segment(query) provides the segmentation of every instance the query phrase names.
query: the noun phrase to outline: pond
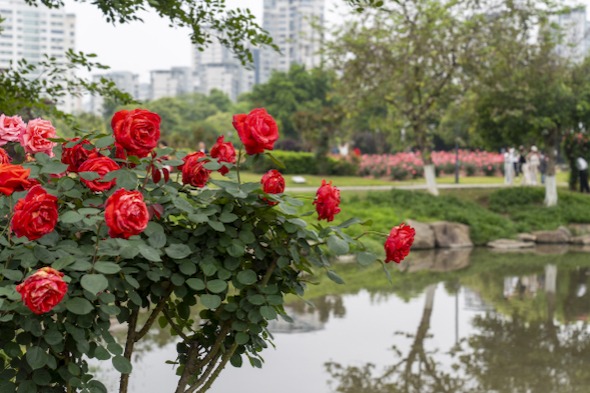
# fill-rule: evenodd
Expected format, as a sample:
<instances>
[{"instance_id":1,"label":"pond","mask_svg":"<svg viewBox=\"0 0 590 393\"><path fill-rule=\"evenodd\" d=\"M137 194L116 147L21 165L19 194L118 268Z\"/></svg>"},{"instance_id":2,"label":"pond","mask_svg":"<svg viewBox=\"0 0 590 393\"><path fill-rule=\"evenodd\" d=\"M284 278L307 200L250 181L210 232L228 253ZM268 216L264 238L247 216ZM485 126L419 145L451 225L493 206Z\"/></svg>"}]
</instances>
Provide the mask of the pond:
<instances>
[{"instance_id":1,"label":"pond","mask_svg":"<svg viewBox=\"0 0 590 393\"><path fill-rule=\"evenodd\" d=\"M290 302L288 309L295 322L291 324L279 321L271 325L275 345L264 352L265 363L262 369L251 368L247 362L239 369L229 366L213 386L212 393L240 392L249 393L309 393L478 392L590 392L590 333L586 324L590 309L590 255L583 249L539 248L523 253L496 253L481 249L438 252L414 252L405 266L387 266L392 278L389 282L380 265L362 269L354 265L339 265L338 272L347 282L343 286L324 280L309 289L309 299L315 306L299 301ZM172 366L163 362L175 358L174 340L162 332L154 331L148 344L141 347L134 361L134 371L131 377L131 393L171 393L177 380ZM99 369L96 375L114 392L118 376L111 370Z\"/></svg>"}]
</instances>

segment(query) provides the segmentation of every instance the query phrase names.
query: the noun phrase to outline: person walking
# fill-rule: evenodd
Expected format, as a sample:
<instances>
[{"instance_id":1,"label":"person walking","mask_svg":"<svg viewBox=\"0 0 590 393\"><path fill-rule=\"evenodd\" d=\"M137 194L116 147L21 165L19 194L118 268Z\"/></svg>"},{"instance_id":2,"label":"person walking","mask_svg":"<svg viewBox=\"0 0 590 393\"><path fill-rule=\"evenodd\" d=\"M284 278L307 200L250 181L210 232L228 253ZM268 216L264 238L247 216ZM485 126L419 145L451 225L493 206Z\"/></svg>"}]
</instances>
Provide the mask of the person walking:
<instances>
[{"instance_id":1,"label":"person walking","mask_svg":"<svg viewBox=\"0 0 590 393\"><path fill-rule=\"evenodd\" d=\"M547 169L547 159L546 155L542 152L540 152L539 159L540 157L539 171L541 175L541 184L545 184L545 180Z\"/></svg>"},{"instance_id":2,"label":"person walking","mask_svg":"<svg viewBox=\"0 0 590 393\"><path fill-rule=\"evenodd\" d=\"M590 193L590 187L588 183L588 162L581 156L576 159L576 166L578 170L579 174L580 186L580 192L585 193Z\"/></svg>"},{"instance_id":3,"label":"person walking","mask_svg":"<svg viewBox=\"0 0 590 393\"><path fill-rule=\"evenodd\" d=\"M537 185L537 181L538 169L540 165L540 158L537 147L533 145L527 157L529 176L529 185Z\"/></svg>"},{"instance_id":4,"label":"person walking","mask_svg":"<svg viewBox=\"0 0 590 393\"><path fill-rule=\"evenodd\" d=\"M519 157L518 161L519 165L519 171L522 176L521 181L521 185L528 185L529 183L529 176L530 176L528 168L528 164L526 158L526 152L524 148L525 147L521 145L519 148Z\"/></svg>"}]
</instances>

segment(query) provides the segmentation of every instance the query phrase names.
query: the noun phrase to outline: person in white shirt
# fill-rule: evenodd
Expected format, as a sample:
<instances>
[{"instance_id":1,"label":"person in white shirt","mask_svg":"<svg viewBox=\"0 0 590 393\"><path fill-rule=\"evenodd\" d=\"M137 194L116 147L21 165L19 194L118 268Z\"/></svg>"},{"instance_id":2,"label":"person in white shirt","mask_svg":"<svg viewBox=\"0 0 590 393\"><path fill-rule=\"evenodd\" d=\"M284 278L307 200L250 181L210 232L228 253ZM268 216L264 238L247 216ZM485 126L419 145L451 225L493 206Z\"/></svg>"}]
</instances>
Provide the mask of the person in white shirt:
<instances>
[{"instance_id":1,"label":"person in white shirt","mask_svg":"<svg viewBox=\"0 0 590 393\"><path fill-rule=\"evenodd\" d=\"M527 158L529 175L529 185L537 185L538 170L540 163L540 158L537 147L533 144Z\"/></svg>"},{"instance_id":2,"label":"person in white shirt","mask_svg":"<svg viewBox=\"0 0 590 393\"><path fill-rule=\"evenodd\" d=\"M513 183L514 175L514 167L513 163L514 155L514 148L510 148L506 151L504 151L504 166L505 184L510 185L514 184Z\"/></svg>"},{"instance_id":3,"label":"person in white shirt","mask_svg":"<svg viewBox=\"0 0 590 393\"><path fill-rule=\"evenodd\" d=\"M580 192L585 193L583 192L590 193L590 187L588 183L588 162L581 156L576 159L576 166L578 170L579 174L580 186Z\"/></svg>"}]
</instances>

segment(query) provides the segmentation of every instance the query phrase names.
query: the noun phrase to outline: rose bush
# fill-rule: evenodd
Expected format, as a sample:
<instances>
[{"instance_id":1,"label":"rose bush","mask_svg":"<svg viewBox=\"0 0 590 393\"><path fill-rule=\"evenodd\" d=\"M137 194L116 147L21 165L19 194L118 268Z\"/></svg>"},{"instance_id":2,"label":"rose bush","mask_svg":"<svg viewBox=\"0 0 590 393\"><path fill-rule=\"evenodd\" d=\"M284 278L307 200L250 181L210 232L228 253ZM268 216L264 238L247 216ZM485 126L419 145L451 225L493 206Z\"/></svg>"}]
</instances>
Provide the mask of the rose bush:
<instances>
[{"instance_id":1,"label":"rose bush","mask_svg":"<svg viewBox=\"0 0 590 393\"><path fill-rule=\"evenodd\" d=\"M172 148L156 148L160 134L158 114L139 109L115 113L112 123L113 134L88 133L72 140L59 139L49 121L34 119L26 125L16 116L0 116L0 139L25 160L0 165L0 218L3 230L0 234L0 393L59 392L106 392L105 386L93 377L88 360L109 361L121 373L120 392L127 392L134 347L155 324L179 337L177 358L165 359L175 364L179 380L173 392L205 392L228 363L240 367L245 360L255 367L261 367L261 352L269 343L268 321L278 317L289 319L282 305L287 294L303 295L310 273L325 271L334 281L342 281L330 268L332 256L354 253L363 266L378 259L359 239L348 236L345 229L360 222L355 219L328 226L318 220L333 221L341 208L338 188L324 180L314 200L318 221L311 225L297 215L303 202L285 193L284 180L278 171L272 171L253 184L240 182L240 170L256 160L252 155L243 156L221 138L212 154L175 152ZM279 135L275 122L267 112L260 109L234 117L234 124L248 154L268 154ZM407 255L413 234L404 228L391 232L385 244L387 259L398 262ZM125 342L118 342L110 332L114 324L126 324Z\"/></svg>"}]
</instances>

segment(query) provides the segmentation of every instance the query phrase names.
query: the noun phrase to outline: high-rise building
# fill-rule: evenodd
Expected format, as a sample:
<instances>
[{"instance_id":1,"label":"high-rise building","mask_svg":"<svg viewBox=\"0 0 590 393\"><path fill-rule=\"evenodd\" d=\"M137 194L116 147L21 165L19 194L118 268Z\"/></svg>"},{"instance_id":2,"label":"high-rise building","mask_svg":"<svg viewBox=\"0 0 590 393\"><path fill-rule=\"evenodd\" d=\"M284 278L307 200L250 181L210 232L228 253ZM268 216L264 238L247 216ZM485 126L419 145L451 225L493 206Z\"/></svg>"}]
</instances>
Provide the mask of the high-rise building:
<instances>
[{"instance_id":1,"label":"high-rise building","mask_svg":"<svg viewBox=\"0 0 590 393\"><path fill-rule=\"evenodd\" d=\"M141 100L139 79L139 75L128 71L120 71L118 72L112 72L100 75L93 75L93 82L100 82L101 78L111 79L118 89L131 95L136 99ZM104 97L97 95L91 97L89 111L99 116L102 116L103 111Z\"/></svg>"},{"instance_id":2,"label":"high-rise building","mask_svg":"<svg viewBox=\"0 0 590 393\"><path fill-rule=\"evenodd\" d=\"M189 67L173 67L169 70L154 70L150 72L151 80L151 90L150 99L154 100L164 97L171 97L191 93L195 91L194 85L193 70Z\"/></svg>"},{"instance_id":3,"label":"high-rise building","mask_svg":"<svg viewBox=\"0 0 590 393\"><path fill-rule=\"evenodd\" d=\"M26 4L25 0L0 0L0 15L4 20L0 25L0 69L10 67L11 61L14 65L18 60L23 59L32 64L36 64L44 59L45 55L56 58L58 66L64 65L66 61L65 52L69 49L75 49L75 15L66 13L63 9L50 9L42 5L35 7ZM81 99L77 97L66 96L57 105L63 110L71 113L81 109ZM34 78L39 75L30 75Z\"/></svg>"},{"instance_id":4,"label":"high-rise building","mask_svg":"<svg viewBox=\"0 0 590 393\"><path fill-rule=\"evenodd\" d=\"M579 6L572 8L570 12L565 13L561 13L552 17L552 22L558 25L560 29L561 39L561 43L555 48L558 55L570 59L575 62L580 62L590 53L590 24L587 20L586 15L586 6Z\"/></svg>"},{"instance_id":5,"label":"high-rise building","mask_svg":"<svg viewBox=\"0 0 590 393\"><path fill-rule=\"evenodd\" d=\"M287 72L292 64L302 64L308 69L321 65L322 58L319 53L322 42L322 33L315 27L324 25L325 0L264 0L263 21L263 28L269 32L274 42L279 48L281 53L276 52L269 48L262 49L260 55L260 62L257 79L258 83L265 83L270 77L273 70Z\"/></svg>"},{"instance_id":6,"label":"high-rise building","mask_svg":"<svg viewBox=\"0 0 590 393\"><path fill-rule=\"evenodd\" d=\"M237 60L231 51L220 43L216 41L201 51L195 46L193 48L193 67L197 81L197 91L206 94L215 89L222 91L234 102L240 94L244 92L250 91L255 81L255 74L253 70L247 69ZM252 51L256 54L259 50Z\"/></svg>"}]
</instances>

